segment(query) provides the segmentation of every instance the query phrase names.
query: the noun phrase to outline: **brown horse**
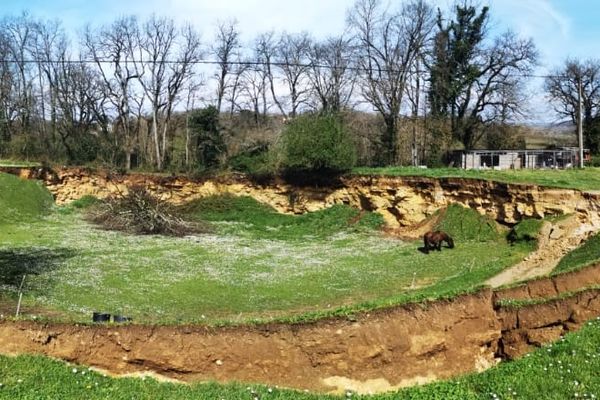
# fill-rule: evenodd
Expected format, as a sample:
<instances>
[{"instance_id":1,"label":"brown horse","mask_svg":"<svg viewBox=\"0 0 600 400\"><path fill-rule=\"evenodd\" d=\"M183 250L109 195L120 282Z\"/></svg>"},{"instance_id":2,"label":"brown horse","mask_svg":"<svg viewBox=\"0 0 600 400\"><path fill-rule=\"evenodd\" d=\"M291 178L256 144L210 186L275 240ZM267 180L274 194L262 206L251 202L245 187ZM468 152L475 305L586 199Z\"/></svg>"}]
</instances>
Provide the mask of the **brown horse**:
<instances>
[{"instance_id":1,"label":"brown horse","mask_svg":"<svg viewBox=\"0 0 600 400\"><path fill-rule=\"evenodd\" d=\"M428 253L430 249L441 251L442 242L446 242L449 249L450 248L454 248L454 242L452 238L446 233L441 231L430 231L425 234L423 238L424 240L424 249L425 253Z\"/></svg>"}]
</instances>

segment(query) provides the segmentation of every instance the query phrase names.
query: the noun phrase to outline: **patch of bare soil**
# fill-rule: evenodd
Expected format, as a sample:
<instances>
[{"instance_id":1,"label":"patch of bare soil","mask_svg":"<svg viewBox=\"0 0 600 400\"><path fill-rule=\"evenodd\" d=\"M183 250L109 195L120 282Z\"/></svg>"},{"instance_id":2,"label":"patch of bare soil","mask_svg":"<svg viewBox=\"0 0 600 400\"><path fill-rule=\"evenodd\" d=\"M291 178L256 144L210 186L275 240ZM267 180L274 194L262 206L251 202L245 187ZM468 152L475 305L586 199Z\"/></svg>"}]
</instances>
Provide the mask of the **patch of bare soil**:
<instances>
[{"instance_id":1,"label":"patch of bare soil","mask_svg":"<svg viewBox=\"0 0 600 400\"><path fill-rule=\"evenodd\" d=\"M425 233L432 231L437 224L441 221L446 213L447 208L441 208L439 212L430 217L425 219L419 223L406 227L393 228L389 227L383 230L387 234L396 237L402 240L415 240L422 239Z\"/></svg>"},{"instance_id":2,"label":"patch of bare soil","mask_svg":"<svg viewBox=\"0 0 600 400\"><path fill-rule=\"evenodd\" d=\"M538 246L537 250L529 255L521 262L493 277L485 283L493 288L528 280L542 276L546 276L552 272L562 257L576 248L592 234L600 229L598 226L582 224L576 215L574 215L554 223L546 221L543 225L538 236Z\"/></svg>"}]
</instances>

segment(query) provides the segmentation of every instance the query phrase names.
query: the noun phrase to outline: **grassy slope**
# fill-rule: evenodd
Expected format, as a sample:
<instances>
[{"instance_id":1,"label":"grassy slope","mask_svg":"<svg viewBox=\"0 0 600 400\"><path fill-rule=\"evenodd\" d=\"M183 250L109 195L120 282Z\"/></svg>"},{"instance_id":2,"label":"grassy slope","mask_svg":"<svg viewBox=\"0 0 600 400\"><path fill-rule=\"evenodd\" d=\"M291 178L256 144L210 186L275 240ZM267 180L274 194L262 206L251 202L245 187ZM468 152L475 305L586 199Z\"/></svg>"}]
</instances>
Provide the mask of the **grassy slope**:
<instances>
[{"instance_id":1,"label":"grassy slope","mask_svg":"<svg viewBox=\"0 0 600 400\"><path fill-rule=\"evenodd\" d=\"M562 258L553 272L555 274L557 274L579 269L594 263L600 259L600 234L596 234L586 241L583 245L567 254Z\"/></svg>"},{"instance_id":2,"label":"grassy slope","mask_svg":"<svg viewBox=\"0 0 600 400\"><path fill-rule=\"evenodd\" d=\"M304 216L280 215L250 199L206 199L207 204L196 203L188 210L201 218L214 221L217 233L182 239L153 236L133 236L94 229L81 221L80 215L72 209L65 209L39 222L13 225L10 232L0 231L0 259L3 255L8 263L48 261L42 274L28 276L24 304L29 309L41 306L62 312L67 319L87 321L93 310L132 315L137 322L244 321L249 319L301 315L305 318L317 318L325 314L340 314L426 298L448 297L478 287L483 281L524 257L529 248L525 245L509 246L503 238L490 242L458 239L456 248L426 255L416 250L421 243L408 243L384 236L374 230L380 219L372 214L361 214L347 207L337 207ZM473 211L460 208L453 219L470 220ZM37 255L32 261L27 258L32 254Z\"/></svg>"},{"instance_id":3,"label":"grassy slope","mask_svg":"<svg viewBox=\"0 0 600 400\"><path fill-rule=\"evenodd\" d=\"M409 176L421 176L437 178L442 177L454 177L482 179L511 183L536 184L544 186L566 188L571 188L588 191L593 191L600 190L600 169L588 167L583 170L576 169L556 170L498 170L466 170L455 168L422 169L411 167L390 167L386 168L356 168L352 173L360 175Z\"/></svg>"},{"instance_id":4,"label":"grassy slope","mask_svg":"<svg viewBox=\"0 0 600 400\"><path fill-rule=\"evenodd\" d=\"M0 173L0 224L5 223L32 219L47 212L50 208L53 202L52 196L39 182L33 181L24 181L15 176L7 174Z\"/></svg>"},{"instance_id":5,"label":"grassy slope","mask_svg":"<svg viewBox=\"0 0 600 400\"><path fill-rule=\"evenodd\" d=\"M433 399L456 400L483 399L540 399L557 400L578 398L583 399L592 399L600 397L600 380L597 375L600 370L600 321L595 321L587 324L581 331L568 335L558 343L540 349L517 361L503 363L483 373L470 375L447 381L402 390L398 392L371 396L352 395L351 398L374 400L418 400ZM342 397L312 394L254 385L231 384L227 385L209 384L182 385L167 383L159 383L152 379L112 379L79 367L37 356L22 356L15 358L0 356L0 399L22 400L37 399L141 399L260 399L295 400L338 399Z\"/></svg>"}]
</instances>

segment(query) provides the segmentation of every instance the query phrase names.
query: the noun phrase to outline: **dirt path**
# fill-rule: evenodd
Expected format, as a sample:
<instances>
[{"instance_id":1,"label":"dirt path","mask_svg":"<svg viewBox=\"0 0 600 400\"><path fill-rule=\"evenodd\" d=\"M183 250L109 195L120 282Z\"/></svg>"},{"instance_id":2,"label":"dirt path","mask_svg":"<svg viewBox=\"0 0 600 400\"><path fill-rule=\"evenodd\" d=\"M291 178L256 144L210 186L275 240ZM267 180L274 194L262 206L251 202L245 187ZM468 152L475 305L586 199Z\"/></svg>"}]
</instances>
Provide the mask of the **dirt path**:
<instances>
[{"instance_id":1,"label":"dirt path","mask_svg":"<svg viewBox=\"0 0 600 400\"><path fill-rule=\"evenodd\" d=\"M521 262L495 276L487 281L486 284L494 288L535 278L548 275L553 271L562 257L572 250L576 248L593 233L599 231L600 227L589 224L581 224L576 215L570 217L553 223L545 221L541 229L538 238L538 249L529 255Z\"/></svg>"}]
</instances>

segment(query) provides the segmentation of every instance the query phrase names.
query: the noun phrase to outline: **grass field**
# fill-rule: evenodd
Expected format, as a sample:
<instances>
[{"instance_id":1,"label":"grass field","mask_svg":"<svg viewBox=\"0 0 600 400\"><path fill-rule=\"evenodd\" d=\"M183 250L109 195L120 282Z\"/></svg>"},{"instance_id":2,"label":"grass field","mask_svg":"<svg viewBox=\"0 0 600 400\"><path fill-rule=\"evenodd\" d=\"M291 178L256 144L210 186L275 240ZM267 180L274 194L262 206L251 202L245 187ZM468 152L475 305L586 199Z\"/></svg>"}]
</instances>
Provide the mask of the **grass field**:
<instances>
[{"instance_id":1,"label":"grass field","mask_svg":"<svg viewBox=\"0 0 600 400\"><path fill-rule=\"evenodd\" d=\"M312 394L256 385L238 384L221 385L213 383L186 385L158 382L149 378L144 380L131 378L113 379L79 366L70 365L38 356L20 356L15 358L0 356L0 399L20 400L47 399L159 399L207 399L318 400L348 398L370 400L425 400L528 399L533 400L596 399L600 397L600 380L597 375L600 370L600 320L587 323L581 331L569 335L555 344L544 347L517 361L503 363L483 373L470 375L451 380L380 395L362 396L350 393L343 397Z\"/></svg>"},{"instance_id":2,"label":"grass field","mask_svg":"<svg viewBox=\"0 0 600 400\"><path fill-rule=\"evenodd\" d=\"M443 222L457 240L456 249L425 254L418 251L421 242L405 242L383 235L378 229L381 223L379 216L342 206L300 216L281 215L249 198L221 197L201 200L187 206L186 211L191 217L209 221L213 226L213 233L181 238L130 235L98 229L82 220L80 201L69 207L59 208L35 221L29 219L5 224L0 231L0 263L4 272L0 276L4 291L5 309L15 304L17 286L26 272L24 303L25 313L36 314L51 311L53 318L82 322L89 321L92 311L102 311L132 316L136 322L169 323L202 321L207 323L242 322L255 319L290 318L311 319L325 315L342 314L428 298L447 297L477 288L483 281L523 258L531 249L531 245L510 246L494 224L470 210L459 207L449 210ZM17 204L19 195L29 195L26 191L13 191Z\"/></svg>"},{"instance_id":3,"label":"grass field","mask_svg":"<svg viewBox=\"0 0 600 400\"><path fill-rule=\"evenodd\" d=\"M533 170L529 169L517 170L465 170L457 168L446 168L424 169L412 167L388 167L384 168L355 168L352 174L363 175L390 176L420 176L436 178L445 177L452 177L482 179L510 183L533 184L552 187L577 189L587 191L600 191L600 168L587 167L583 170L577 169L567 169L563 170L543 169Z\"/></svg>"}]
</instances>

